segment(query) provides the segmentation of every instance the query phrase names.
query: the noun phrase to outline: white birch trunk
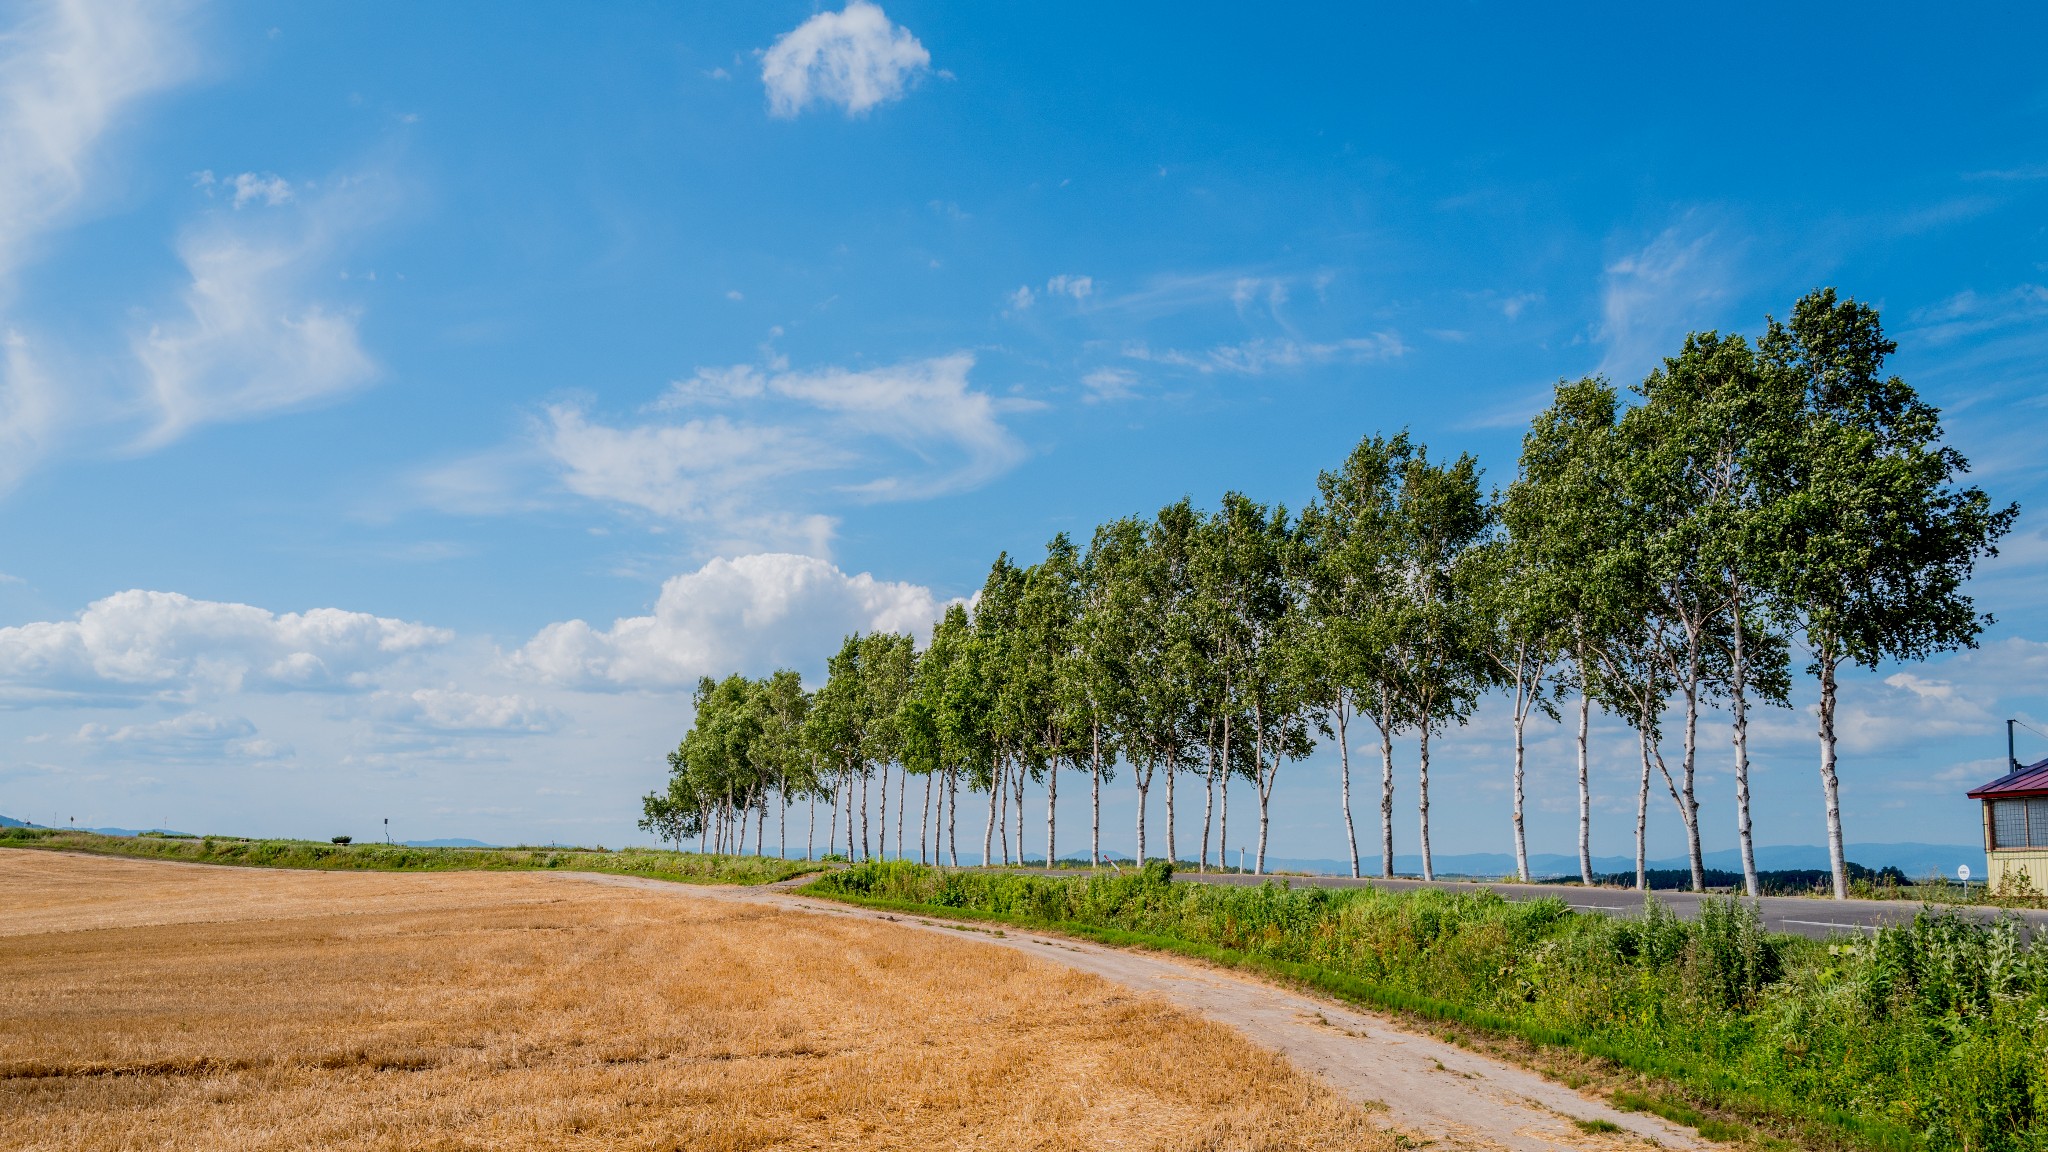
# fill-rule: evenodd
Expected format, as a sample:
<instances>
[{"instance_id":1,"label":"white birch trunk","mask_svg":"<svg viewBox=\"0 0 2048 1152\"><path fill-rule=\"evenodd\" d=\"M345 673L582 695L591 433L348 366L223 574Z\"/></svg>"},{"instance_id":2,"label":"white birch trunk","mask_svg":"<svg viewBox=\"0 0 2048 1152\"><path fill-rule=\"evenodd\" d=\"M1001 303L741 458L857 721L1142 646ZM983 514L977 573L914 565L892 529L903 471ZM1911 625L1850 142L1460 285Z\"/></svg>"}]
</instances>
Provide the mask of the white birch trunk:
<instances>
[{"instance_id":1,"label":"white birch trunk","mask_svg":"<svg viewBox=\"0 0 2048 1152\"><path fill-rule=\"evenodd\" d=\"M1740 584L1737 584L1735 598L1732 604L1734 629L1731 673L1732 701L1732 733L1737 806L1738 834L1746 894L1753 899L1761 895L1752 835L1747 735L1746 669Z\"/></svg>"},{"instance_id":2,"label":"white birch trunk","mask_svg":"<svg viewBox=\"0 0 2048 1152\"><path fill-rule=\"evenodd\" d=\"M1837 771L1835 720L1837 701L1836 667L1832 652L1824 651L1817 654L1820 673L1819 735L1821 754L1821 774L1824 790L1828 843L1835 899L1848 899L1848 890Z\"/></svg>"},{"instance_id":3,"label":"white birch trunk","mask_svg":"<svg viewBox=\"0 0 2048 1152\"><path fill-rule=\"evenodd\" d=\"M1341 803L1345 826L1351 869L1350 876L1355 879L1360 877L1359 857L1352 811L1348 740L1346 695L1341 688L1337 693L1335 709L1340 747L1340 781Z\"/></svg>"},{"instance_id":4,"label":"white birch trunk","mask_svg":"<svg viewBox=\"0 0 2048 1152\"><path fill-rule=\"evenodd\" d=\"M1424 723L1420 725L1419 748L1419 815L1423 880L1433 880L1433 861L1430 836L1429 765L1429 725Z\"/></svg>"},{"instance_id":5,"label":"white birch trunk","mask_svg":"<svg viewBox=\"0 0 2048 1152\"><path fill-rule=\"evenodd\" d=\"M1593 883L1590 850L1590 806L1589 731L1591 703L1585 661L1581 653L1578 670L1581 693L1577 732L1577 779L1579 808L1578 849L1582 883L1589 886Z\"/></svg>"}]
</instances>

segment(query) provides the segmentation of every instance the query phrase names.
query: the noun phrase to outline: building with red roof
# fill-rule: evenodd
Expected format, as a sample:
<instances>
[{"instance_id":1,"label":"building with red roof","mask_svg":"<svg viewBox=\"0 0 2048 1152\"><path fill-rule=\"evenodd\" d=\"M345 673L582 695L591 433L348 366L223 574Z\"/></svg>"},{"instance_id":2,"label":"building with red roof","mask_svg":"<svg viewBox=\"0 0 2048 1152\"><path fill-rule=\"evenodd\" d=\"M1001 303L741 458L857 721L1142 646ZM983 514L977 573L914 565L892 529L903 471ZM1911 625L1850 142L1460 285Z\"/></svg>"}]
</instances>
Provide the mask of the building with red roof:
<instances>
[{"instance_id":1,"label":"building with red roof","mask_svg":"<svg viewBox=\"0 0 2048 1152\"><path fill-rule=\"evenodd\" d=\"M2048 893L2048 759L2031 765L2017 765L2005 775L1967 793L1969 797L1983 802L1984 842L1988 860L1987 882L1995 889L2007 888L2008 878L2016 885L2024 875L2026 884L2036 893Z\"/></svg>"}]
</instances>

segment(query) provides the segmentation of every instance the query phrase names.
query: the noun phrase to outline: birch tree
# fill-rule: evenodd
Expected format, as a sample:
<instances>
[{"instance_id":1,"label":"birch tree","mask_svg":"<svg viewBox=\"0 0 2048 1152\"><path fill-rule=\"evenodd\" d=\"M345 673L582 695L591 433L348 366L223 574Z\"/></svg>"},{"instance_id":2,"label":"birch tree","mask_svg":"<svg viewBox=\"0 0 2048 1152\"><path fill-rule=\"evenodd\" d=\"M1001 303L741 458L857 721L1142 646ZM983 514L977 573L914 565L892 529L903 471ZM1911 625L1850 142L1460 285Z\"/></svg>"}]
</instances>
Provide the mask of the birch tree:
<instances>
[{"instance_id":1,"label":"birch tree","mask_svg":"<svg viewBox=\"0 0 2048 1152\"><path fill-rule=\"evenodd\" d=\"M1759 349L1765 372L1796 390L1801 398L1797 426L1780 466L1783 492L1767 528L1784 541L1768 580L1774 607L1799 630L1819 689L1818 738L1834 896L1848 897L1840 808L1835 722L1839 694L1838 673L1845 662L1874 668L1887 659L1920 659L1937 652L1973 645L1989 621L1963 589L1978 560L1992 555L2017 516L2017 505L1994 506L1982 488L1959 486L1969 462L1943 440L1940 413L1901 378L1883 373L1896 344L1885 336L1877 310L1822 288L1797 301L1787 323L1771 319Z\"/></svg>"}]
</instances>

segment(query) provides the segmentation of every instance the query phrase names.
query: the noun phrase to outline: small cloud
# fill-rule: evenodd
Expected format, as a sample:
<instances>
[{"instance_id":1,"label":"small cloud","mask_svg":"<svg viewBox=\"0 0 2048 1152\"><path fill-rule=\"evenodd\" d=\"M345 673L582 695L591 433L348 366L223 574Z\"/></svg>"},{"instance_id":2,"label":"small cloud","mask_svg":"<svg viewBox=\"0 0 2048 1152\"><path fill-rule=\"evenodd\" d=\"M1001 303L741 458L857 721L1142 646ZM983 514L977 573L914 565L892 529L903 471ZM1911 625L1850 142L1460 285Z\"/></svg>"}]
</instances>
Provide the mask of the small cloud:
<instances>
[{"instance_id":1,"label":"small cloud","mask_svg":"<svg viewBox=\"0 0 2048 1152\"><path fill-rule=\"evenodd\" d=\"M266 206L275 207L290 202L293 197L292 188L288 182L273 174L242 173L220 182L227 188L232 188L232 207L238 210L253 202L260 202Z\"/></svg>"},{"instance_id":2,"label":"small cloud","mask_svg":"<svg viewBox=\"0 0 2048 1152\"><path fill-rule=\"evenodd\" d=\"M1963 179L1973 181L2021 182L2048 179L2048 165L2036 165L2008 169L1979 171L1964 174Z\"/></svg>"},{"instance_id":3,"label":"small cloud","mask_svg":"<svg viewBox=\"0 0 2048 1152\"><path fill-rule=\"evenodd\" d=\"M897 99L930 67L930 55L912 33L890 22L880 7L865 0L851 0L842 11L819 13L781 37L762 54L762 78L767 90L771 115L791 119L813 103L841 105L849 116L861 116L878 104Z\"/></svg>"},{"instance_id":4,"label":"small cloud","mask_svg":"<svg viewBox=\"0 0 2048 1152\"><path fill-rule=\"evenodd\" d=\"M1275 278L1251 277L1239 277L1232 286L1230 296L1233 306L1241 313L1249 305L1263 296L1270 311L1277 312L1289 299L1285 281Z\"/></svg>"},{"instance_id":5,"label":"small cloud","mask_svg":"<svg viewBox=\"0 0 2048 1152\"><path fill-rule=\"evenodd\" d=\"M1517 320L1527 307L1542 300L1541 294L1526 293L1508 297L1500 302L1500 308L1504 317L1511 321Z\"/></svg>"},{"instance_id":6,"label":"small cloud","mask_svg":"<svg viewBox=\"0 0 2048 1152\"><path fill-rule=\"evenodd\" d=\"M725 292L725 297L729 300L737 302L743 300L743 295L739 290L733 289Z\"/></svg>"},{"instance_id":7,"label":"small cloud","mask_svg":"<svg viewBox=\"0 0 2048 1152\"><path fill-rule=\"evenodd\" d=\"M1048 295L1067 295L1078 302L1084 300L1094 292L1094 286L1091 276L1061 274L1053 277L1045 285L1045 290Z\"/></svg>"},{"instance_id":8,"label":"small cloud","mask_svg":"<svg viewBox=\"0 0 2048 1152\"><path fill-rule=\"evenodd\" d=\"M707 78L720 81L726 80L730 78L730 74L724 67L715 67L703 73Z\"/></svg>"},{"instance_id":9,"label":"small cloud","mask_svg":"<svg viewBox=\"0 0 2048 1152\"><path fill-rule=\"evenodd\" d=\"M1948 681L1932 680L1907 672L1899 672L1886 677L1884 682L1890 686L1911 692L1922 700L1945 701L1955 699L1954 685Z\"/></svg>"},{"instance_id":10,"label":"small cloud","mask_svg":"<svg viewBox=\"0 0 2048 1152\"><path fill-rule=\"evenodd\" d=\"M1113 368L1101 368L1090 372L1081 379L1087 391L1084 402L1097 403L1129 399L1136 395L1137 375L1127 369Z\"/></svg>"},{"instance_id":11,"label":"small cloud","mask_svg":"<svg viewBox=\"0 0 2048 1152\"><path fill-rule=\"evenodd\" d=\"M1021 286L1007 297L1008 304L1010 310L1019 312L1030 309L1035 301L1035 295L1029 286Z\"/></svg>"}]
</instances>

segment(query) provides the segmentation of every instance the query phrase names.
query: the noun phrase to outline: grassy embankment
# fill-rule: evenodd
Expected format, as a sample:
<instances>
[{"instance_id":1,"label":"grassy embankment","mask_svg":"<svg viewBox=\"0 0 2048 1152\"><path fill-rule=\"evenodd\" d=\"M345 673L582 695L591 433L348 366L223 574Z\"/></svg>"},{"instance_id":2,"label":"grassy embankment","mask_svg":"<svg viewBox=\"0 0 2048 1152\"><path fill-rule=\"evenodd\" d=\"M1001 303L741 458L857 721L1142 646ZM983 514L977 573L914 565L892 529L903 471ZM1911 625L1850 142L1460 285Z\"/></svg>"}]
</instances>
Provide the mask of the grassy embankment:
<instances>
[{"instance_id":1,"label":"grassy embankment","mask_svg":"<svg viewBox=\"0 0 2048 1152\"><path fill-rule=\"evenodd\" d=\"M1508 902L1489 892L1245 888L1169 883L1164 869L1089 880L938 870L903 864L866 864L822 877L803 891L858 903L1061 930L1111 943L1160 948L1281 978L1350 1001L1419 1017L1479 1044L1494 1044L1566 1079L1607 1090L1617 1105L1655 1110L1714 1137L1770 1144L1779 1136L1817 1147L2004 1150L2048 1148L2048 949L2026 947L2015 924L1982 927L1953 916L1926 915L1868 940L1827 943L1770 934L1738 902L1714 901L1697 922L1684 922L1653 903L1640 920L1574 913L1561 901Z\"/></svg>"},{"instance_id":2,"label":"grassy embankment","mask_svg":"<svg viewBox=\"0 0 2048 1152\"><path fill-rule=\"evenodd\" d=\"M468 848L362 844L339 845L312 841L151 835L116 837L60 830L0 827L0 847L38 848L134 858L245 866L350 871L393 871L416 872L551 870L608 873L696 883L753 884L772 883L819 870L825 865L766 857L713 855L638 848L611 850L561 847Z\"/></svg>"}]
</instances>

